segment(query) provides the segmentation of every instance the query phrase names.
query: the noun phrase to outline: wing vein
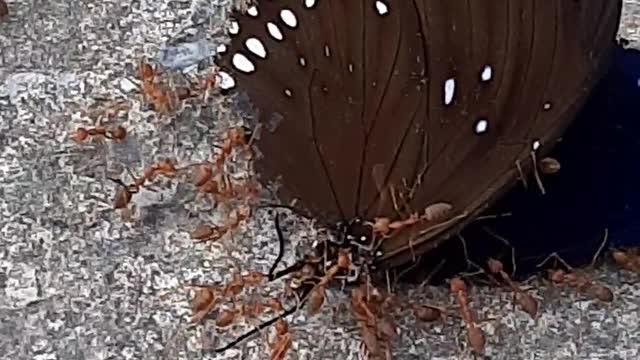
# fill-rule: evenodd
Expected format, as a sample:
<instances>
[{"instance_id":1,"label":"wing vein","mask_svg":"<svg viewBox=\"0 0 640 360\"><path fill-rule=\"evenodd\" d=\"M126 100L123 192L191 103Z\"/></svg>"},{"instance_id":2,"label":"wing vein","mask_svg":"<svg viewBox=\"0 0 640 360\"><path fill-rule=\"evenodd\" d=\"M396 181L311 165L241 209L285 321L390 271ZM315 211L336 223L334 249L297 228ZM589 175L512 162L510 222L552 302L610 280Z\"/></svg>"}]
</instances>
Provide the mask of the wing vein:
<instances>
[{"instance_id":1,"label":"wing vein","mask_svg":"<svg viewBox=\"0 0 640 360\"><path fill-rule=\"evenodd\" d=\"M402 37L402 33L401 29L398 33L398 37L396 43L394 58L391 70L388 74L386 79L381 98L376 107L373 119L370 126L366 131L364 141L364 145L361 154L361 158L360 169L358 177L358 185L356 199L357 199L356 203L357 209L359 206L362 189L367 150L369 145L370 135L377 122L381 108L384 103L388 93L391 80L393 76L393 71L396 67L401 48ZM366 90L367 82L366 72L363 78L364 87ZM379 191L375 199L379 198L380 192ZM402 27L402 22L400 22L398 26ZM393 167L393 165L389 168Z\"/></svg>"},{"instance_id":2,"label":"wing vein","mask_svg":"<svg viewBox=\"0 0 640 360\"><path fill-rule=\"evenodd\" d=\"M314 148L320 161L325 177L327 180L334 200L340 213L341 218L344 219L345 217L344 212L338 198L336 190L330 175L328 167L323 156L322 157L322 152L318 143L316 133L316 127L317 123L316 118L314 113L312 89L315 78L318 71L317 69L314 69L312 73L308 87L308 91L307 95L309 100L309 118L311 122L312 139L314 146Z\"/></svg>"}]
</instances>

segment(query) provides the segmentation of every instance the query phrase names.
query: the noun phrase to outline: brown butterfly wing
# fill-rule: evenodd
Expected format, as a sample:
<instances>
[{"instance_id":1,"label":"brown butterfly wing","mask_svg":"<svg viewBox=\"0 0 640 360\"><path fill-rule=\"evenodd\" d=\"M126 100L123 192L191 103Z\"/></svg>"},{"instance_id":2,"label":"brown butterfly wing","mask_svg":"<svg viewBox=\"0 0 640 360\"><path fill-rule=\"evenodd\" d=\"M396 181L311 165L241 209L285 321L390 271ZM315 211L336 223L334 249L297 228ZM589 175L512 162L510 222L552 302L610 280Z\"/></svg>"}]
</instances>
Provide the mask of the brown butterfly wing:
<instances>
[{"instance_id":1,"label":"brown butterfly wing","mask_svg":"<svg viewBox=\"0 0 640 360\"><path fill-rule=\"evenodd\" d=\"M388 265L406 262L410 243L418 254L437 246L439 242L462 227L512 185L519 176L516 160L530 169L533 144L539 145L537 157L548 152L574 117L605 68L613 46L621 10L620 1L506 1L467 1L468 9L457 8L450 2L425 1L420 12L425 33L436 33L450 29L470 29L450 32L450 41L428 42L431 53L452 53L448 61L430 56L427 68L432 70L437 82L442 81L437 74L452 74L460 78L458 100L450 107L437 106L438 99L432 97L429 118L447 119L440 122L426 121L427 147L425 161L426 170L411 205L416 208L438 201L451 202L458 220L441 227L433 223L406 230L384 244L385 259L389 259ZM494 75L490 81L480 83L467 73L456 74L463 62L474 70L490 64ZM488 120L488 131L481 136L470 137L468 127L480 117ZM463 44L472 44L468 50ZM437 19L433 19L434 13L439 14Z\"/></svg>"},{"instance_id":2,"label":"brown butterfly wing","mask_svg":"<svg viewBox=\"0 0 640 360\"><path fill-rule=\"evenodd\" d=\"M391 6L387 15L381 16L372 1L353 1L323 0L308 9L303 1L260 1L258 17L237 15L240 33L233 38L229 52L220 59L221 66L234 76L240 89L247 93L260 113L260 119L273 131L263 131L257 143L263 158L256 160L256 168L265 179L281 178L280 198L286 201L297 198L311 214L328 224L360 215L358 205L369 203L377 193L369 170L362 166L370 150L376 150L376 163L392 163L396 157L396 172L412 176L415 172L413 166L420 155L413 150L423 142L422 133L415 131L426 108L423 81L424 62L419 35L419 20L414 7ZM240 73L233 65L233 56L237 51L244 54L255 64L256 72L249 74ZM266 60L255 56L245 47L245 40L252 37L259 38L268 52ZM279 16L283 9L291 9L297 20L297 28L291 29ZM386 141L368 145L374 129L384 129ZM279 42L265 27L269 21L280 29L284 39ZM270 126L274 117L281 120L275 128ZM360 189L360 183L367 183L365 191Z\"/></svg>"},{"instance_id":3,"label":"brown butterfly wing","mask_svg":"<svg viewBox=\"0 0 640 360\"><path fill-rule=\"evenodd\" d=\"M265 125L258 143L262 157L255 163L264 180L281 179L280 197L286 201L297 198L308 212L329 225L355 216L400 218L440 201L454 205L450 215L453 219L433 230L433 222L415 226L384 242L385 256L399 262L405 261L409 242L419 252L429 248L467 222L517 179L516 161L527 163L534 142L540 141L540 152L547 152L573 117L599 75L599 70L609 54L620 15L621 1L595 0L587 2L560 0L478 0L456 1L418 0L400 2L367 0L261 1L256 15L237 15L240 33L233 36L229 52L219 60L224 70L232 74L241 90L246 92L260 113L260 121ZM256 69L247 75L233 65L236 54L245 55ZM267 51L264 58L252 53L247 41L257 38Z\"/></svg>"}]
</instances>

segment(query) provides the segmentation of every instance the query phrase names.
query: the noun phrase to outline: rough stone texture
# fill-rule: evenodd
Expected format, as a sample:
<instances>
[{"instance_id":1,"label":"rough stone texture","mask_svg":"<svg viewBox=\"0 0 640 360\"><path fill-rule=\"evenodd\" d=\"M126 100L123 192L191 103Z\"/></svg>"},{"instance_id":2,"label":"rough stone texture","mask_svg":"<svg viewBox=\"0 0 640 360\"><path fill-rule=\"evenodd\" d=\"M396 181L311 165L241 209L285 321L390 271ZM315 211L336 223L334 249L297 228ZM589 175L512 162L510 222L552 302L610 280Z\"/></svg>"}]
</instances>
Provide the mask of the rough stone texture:
<instances>
[{"instance_id":1,"label":"rough stone texture","mask_svg":"<svg viewBox=\"0 0 640 360\"><path fill-rule=\"evenodd\" d=\"M105 178L121 172L124 166L137 170L166 155L183 162L196 162L209 156L212 143L219 141L220 128L239 120L226 99L214 98L209 112L188 109L174 119L158 119L143 107L133 88L134 63L144 54L183 65L204 58L223 41L223 20L232 0L138 1L37 1L9 0L10 15L0 21L0 358L5 359L265 359L265 341L256 338L233 350L216 356L198 349L221 344L233 338L228 332L217 335L212 327L188 328L190 292L181 286L190 282L215 282L229 277L229 268L242 261L244 268L266 271L275 258L276 246L271 215L261 211L230 239L212 245L192 244L186 231L201 221L223 218L195 202L188 186L170 184L156 193L145 191L134 198L138 210L133 223L125 223L110 209L115 186ZM488 288L472 288L473 306L486 321L481 323L488 335L487 355L495 359L640 359L640 283L632 275L603 267L591 275L615 289L616 301L607 306L567 291L531 283L543 305L536 321L510 306L510 293ZM325 307L327 313L308 319L302 311L294 317L291 329L294 339L290 359L358 359L359 340L356 329L344 309L337 312L337 323L330 306ZM456 317L435 324L417 324L409 314L400 318L401 337L395 344L396 359L444 359L471 358L465 346L463 327ZM105 99L125 99L131 108L114 119L132 131L125 144L92 144L81 147L70 142L67 134L79 125L89 126L93 120L81 110L105 105ZM627 1L621 35L639 41L640 2ZM399 292L438 306L454 303L444 288L429 288ZM318 235L310 224L288 221L287 232L293 246L310 243ZM178 53L171 46L162 50L166 42L180 44L176 39L204 39ZM344 294L331 292L327 302L331 304L346 303ZM287 255L284 260L291 264L295 255ZM224 244L233 250L229 257Z\"/></svg>"}]
</instances>

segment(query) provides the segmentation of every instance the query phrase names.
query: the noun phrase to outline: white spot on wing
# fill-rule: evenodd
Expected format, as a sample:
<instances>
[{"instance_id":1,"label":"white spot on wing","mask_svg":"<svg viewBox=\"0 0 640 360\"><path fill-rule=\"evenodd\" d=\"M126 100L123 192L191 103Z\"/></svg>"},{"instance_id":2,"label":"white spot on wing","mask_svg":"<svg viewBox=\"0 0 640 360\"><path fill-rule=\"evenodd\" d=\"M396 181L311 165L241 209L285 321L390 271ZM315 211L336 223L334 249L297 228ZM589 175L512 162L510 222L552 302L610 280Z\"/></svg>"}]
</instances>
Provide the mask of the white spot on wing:
<instances>
[{"instance_id":1,"label":"white spot on wing","mask_svg":"<svg viewBox=\"0 0 640 360\"><path fill-rule=\"evenodd\" d=\"M289 9L284 9L280 11L280 16L283 22L288 26L292 28L298 27L297 26L298 22L297 18L293 12Z\"/></svg>"},{"instance_id":2,"label":"white spot on wing","mask_svg":"<svg viewBox=\"0 0 640 360\"><path fill-rule=\"evenodd\" d=\"M220 88L224 90L227 90L232 88L235 87L235 80L227 73L223 71L219 71L217 75L217 84L218 82Z\"/></svg>"},{"instance_id":3,"label":"white spot on wing","mask_svg":"<svg viewBox=\"0 0 640 360\"><path fill-rule=\"evenodd\" d=\"M228 30L231 35L236 35L239 33L240 29L239 23L235 20L231 20L230 26L229 26Z\"/></svg>"},{"instance_id":4,"label":"white spot on wing","mask_svg":"<svg viewBox=\"0 0 640 360\"><path fill-rule=\"evenodd\" d=\"M532 147L533 151L537 151L540 147L541 146L541 142L539 140L535 140L532 145Z\"/></svg>"},{"instance_id":5,"label":"white spot on wing","mask_svg":"<svg viewBox=\"0 0 640 360\"><path fill-rule=\"evenodd\" d=\"M249 38L245 41L245 45L249 51L250 51L257 56L261 58L266 58L267 54L266 50L263 44L258 38L252 37L250 38Z\"/></svg>"},{"instance_id":6,"label":"white spot on wing","mask_svg":"<svg viewBox=\"0 0 640 360\"><path fill-rule=\"evenodd\" d=\"M311 8L315 6L316 4L316 0L305 0L305 7L307 8Z\"/></svg>"},{"instance_id":7,"label":"white spot on wing","mask_svg":"<svg viewBox=\"0 0 640 360\"><path fill-rule=\"evenodd\" d=\"M267 30L270 36L276 40L281 41L285 38L284 37L280 29L276 24L272 22L268 22L266 25Z\"/></svg>"},{"instance_id":8,"label":"white spot on wing","mask_svg":"<svg viewBox=\"0 0 640 360\"><path fill-rule=\"evenodd\" d=\"M453 100L453 99L455 92L455 79L451 78L447 80L446 79L444 86L444 101L445 105L450 105Z\"/></svg>"},{"instance_id":9,"label":"white spot on wing","mask_svg":"<svg viewBox=\"0 0 640 360\"><path fill-rule=\"evenodd\" d=\"M258 10L258 8L254 5L253 5L247 9L247 14L252 17L257 17L259 13Z\"/></svg>"},{"instance_id":10,"label":"white spot on wing","mask_svg":"<svg viewBox=\"0 0 640 360\"><path fill-rule=\"evenodd\" d=\"M476 123L475 128L475 132L479 135L487 132L488 128L488 121L485 119L479 119Z\"/></svg>"},{"instance_id":11,"label":"white spot on wing","mask_svg":"<svg viewBox=\"0 0 640 360\"><path fill-rule=\"evenodd\" d=\"M221 54L226 53L227 51L227 46L224 44L220 44L216 49L216 53Z\"/></svg>"},{"instance_id":12,"label":"white spot on wing","mask_svg":"<svg viewBox=\"0 0 640 360\"><path fill-rule=\"evenodd\" d=\"M491 80L492 76L492 67L489 65L485 65L481 74L481 80L485 82Z\"/></svg>"},{"instance_id":13,"label":"white spot on wing","mask_svg":"<svg viewBox=\"0 0 640 360\"><path fill-rule=\"evenodd\" d=\"M388 6L385 2L378 0L375 3L375 7L378 14L380 15L384 15L388 14L389 10Z\"/></svg>"},{"instance_id":14,"label":"white spot on wing","mask_svg":"<svg viewBox=\"0 0 640 360\"><path fill-rule=\"evenodd\" d=\"M240 71L241 71L245 73L250 73L255 71L255 65L244 55L240 53L236 53L233 55L232 62L233 66Z\"/></svg>"}]
</instances>

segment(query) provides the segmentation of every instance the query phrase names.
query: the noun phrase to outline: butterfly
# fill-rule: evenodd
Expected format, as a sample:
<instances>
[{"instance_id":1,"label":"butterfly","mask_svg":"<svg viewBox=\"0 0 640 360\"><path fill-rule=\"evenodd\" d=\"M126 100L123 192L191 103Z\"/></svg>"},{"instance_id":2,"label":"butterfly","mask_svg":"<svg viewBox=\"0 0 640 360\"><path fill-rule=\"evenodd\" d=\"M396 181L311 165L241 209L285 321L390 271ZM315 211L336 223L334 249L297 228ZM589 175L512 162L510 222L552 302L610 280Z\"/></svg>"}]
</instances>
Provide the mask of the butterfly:
<instances>
[{"instance_id":1,"label":"butterfly","mask_svg":"<svg viewBox=\"0 0 640 360\"><path fill-rule=\"evenodd\" d=\"M298 199L297 211L314 218L330 228L361 219L372 224L404 224L384 236L378 261L386 266L398 265L434 248L464 226L536 167L534 162L549 151L559 139L602 74L611 55L620 18L622 1L604 0L471 0L461 1L419 0L263 0L243 13L235 13L228 31L232 38L227 50L216 59L223 73L233 78L234 89L247 95L257 112L261 131L255 142L260 154L254 162L262 183L278 182L277 195L285 204Z\"/></svg>"}]
</instances>

